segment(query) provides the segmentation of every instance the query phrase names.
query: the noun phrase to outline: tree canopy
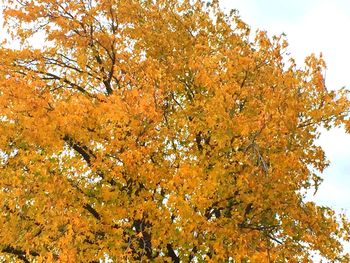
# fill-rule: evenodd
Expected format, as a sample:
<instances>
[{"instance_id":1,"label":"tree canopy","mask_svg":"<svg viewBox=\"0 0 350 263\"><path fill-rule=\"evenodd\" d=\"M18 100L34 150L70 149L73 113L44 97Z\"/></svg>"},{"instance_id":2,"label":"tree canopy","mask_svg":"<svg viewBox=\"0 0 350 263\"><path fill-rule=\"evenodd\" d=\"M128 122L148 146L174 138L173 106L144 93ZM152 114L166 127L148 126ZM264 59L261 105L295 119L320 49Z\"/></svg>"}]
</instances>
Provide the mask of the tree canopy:
<instances>
[{"instance_id":1,"label":"tree canopy","mask_svg":"<svg viewBox=\"0 0 350 263\"><path fill-rule=\"evenodd\" d=\"M217 1L206 3L195 0L69 0L5 0L3 13L8 34L0 49L0 259L28 262L99 262L104 259L116 262L309 262L315 252L328 260L348 262L349 258L343 253L342 242L349 238L349 222L331 209L305 200L305 192L317 189L321 181L320 174L328 164L323 151L315 142L321 126L328 128L343 124L346 120L349 104L346 90L332 91L326 89L323 76L325 64L321 57L310 55L303 66L298 66L287 53L288 46L284 36L270 37L263 30L253 34L235 11L227 14L221 10Z\"/></svg>"}]
</instances>

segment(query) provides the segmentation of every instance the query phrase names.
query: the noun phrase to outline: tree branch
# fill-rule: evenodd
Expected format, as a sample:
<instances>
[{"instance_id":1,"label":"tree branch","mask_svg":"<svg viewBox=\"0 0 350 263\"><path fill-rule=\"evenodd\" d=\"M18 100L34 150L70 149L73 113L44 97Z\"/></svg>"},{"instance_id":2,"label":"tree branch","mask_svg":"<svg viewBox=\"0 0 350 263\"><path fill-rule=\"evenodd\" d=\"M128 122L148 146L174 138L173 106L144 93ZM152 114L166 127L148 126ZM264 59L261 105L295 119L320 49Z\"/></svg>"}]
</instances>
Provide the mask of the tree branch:
<instances>
[{"instance_id":1,"label":"tree branch","mask_svg":"<svg viewBox=\"0 0 350 263\"><path fill-rule=\"evenodd\" d=\"M87 146L83 146L80 144L74 141L70 136L66 135L63 138L64 141L72 148L79 153L89 166L91 166L91 157L96 158L96 157L92 151Z\"/></svg>"},{"instance_id":2,"label":"tree branch","mask_svg":"<svg viewBox=\"0 0 350 263\"><path fill-rule=\"evenodd\" d=\"M9 245L10 246L5 246L1 251L2 253L6 253L11 254L16 256L21 260L26 263L30 263L26 256L26 252L22 250L15 248L14 247ZM32 256L39 256L39 253L38 253L34 251L29 251L29 254Z\"/></svg>"},{"instance_id":3,"label":"tree branch","mask_svg":"<svg viewBox=\"0 0 350 263\"><path fill-rule=\"evenodd\" d=\"M101 220L101 217L99 213L89 204L84 204L83 208L85 209L93 215L97 220Z\"/></svg>"},{"instance_id":4,"label":"tree branch","mask_svg":"<svg viewBox=\"0 0 350 263\"><path fill-rule=\"evenodd\" d=\"M172 260L175 263L180 263L180 259L176 254L171 244L167 244L168 255Z\"/></svg>"}]
</instances>

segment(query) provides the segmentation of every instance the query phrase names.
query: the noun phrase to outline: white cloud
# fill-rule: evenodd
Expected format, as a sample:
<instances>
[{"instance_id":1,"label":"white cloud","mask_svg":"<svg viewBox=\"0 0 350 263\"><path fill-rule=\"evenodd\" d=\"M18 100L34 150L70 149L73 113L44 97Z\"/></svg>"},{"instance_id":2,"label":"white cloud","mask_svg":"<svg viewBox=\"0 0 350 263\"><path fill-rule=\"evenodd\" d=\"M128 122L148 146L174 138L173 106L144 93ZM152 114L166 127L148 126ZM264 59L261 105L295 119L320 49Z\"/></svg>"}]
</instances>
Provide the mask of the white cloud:
<instances>
[{"instance_id":1,"label":"white cloud","mask_svg":"<svg viewBox=\"0 0 350 263\"><path fill-rule=\"evenodd\" d=\"M350 34L347 34L343 27L350 24L350 15L345 13L344 8L329 1L324 1L319 5L317 5L306 13L304 17L298 21L298 23L289 25L287 28L288 32L287 33L289 40L292 53L297 57L300 62L304 57L312 52L317 53L315 54L322 52L327 63L328 67L326 78L326 81L329 88L336 89L349 84L350 80L348 76L348 64L350 60L349 44L350 40Z\"/></svg>"}]
</instances>

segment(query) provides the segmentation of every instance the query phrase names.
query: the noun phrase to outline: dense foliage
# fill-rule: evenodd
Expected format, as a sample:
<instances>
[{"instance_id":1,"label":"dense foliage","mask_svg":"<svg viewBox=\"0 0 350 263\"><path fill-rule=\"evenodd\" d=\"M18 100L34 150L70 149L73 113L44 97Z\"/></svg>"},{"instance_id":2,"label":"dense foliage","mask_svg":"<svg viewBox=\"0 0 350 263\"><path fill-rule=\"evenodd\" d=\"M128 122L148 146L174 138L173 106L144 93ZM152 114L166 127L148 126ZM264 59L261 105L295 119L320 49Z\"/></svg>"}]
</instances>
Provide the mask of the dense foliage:
<instances>
[{"instance_id":1,"label":"dense foliage","mask_svg":"<svg viewBox=\"0 0 350 263\"><path fill-rule=\"evenodd\" d=\"M328 128L343 123L348 107L345 90L335 92L326 90L322 73L325 67L322 57L309 56L301 69L286 53L287 44L283 37L268 38L265 32L258 32L252 37L247 26L235 12L224 14L215 1L208 4L197 1L159 0L5 0L4 17L9 36L0 49L0 260L20 260L28 262L98 262L101 258L120 262L148 261L163 262L308 262L315 251L330 261L347 261L342 252L342 240L349 238L348 222L330 209L305 200L305 192L317 188L321 180L318 176L327 165L323 150L315 144L320 126Z\"/></svg>"}]
</instances>

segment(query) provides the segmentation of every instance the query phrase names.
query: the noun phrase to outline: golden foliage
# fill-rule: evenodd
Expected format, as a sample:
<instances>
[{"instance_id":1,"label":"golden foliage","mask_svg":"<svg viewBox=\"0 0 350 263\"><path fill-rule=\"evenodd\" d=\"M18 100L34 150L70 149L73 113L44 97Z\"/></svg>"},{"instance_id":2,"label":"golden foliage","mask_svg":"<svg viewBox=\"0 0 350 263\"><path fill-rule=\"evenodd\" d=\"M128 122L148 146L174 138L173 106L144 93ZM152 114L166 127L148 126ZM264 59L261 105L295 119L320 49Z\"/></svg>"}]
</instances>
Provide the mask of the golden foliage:
<instances>
[{"instance_id":1,"label":"golden foliage","mask_svg":"<svg viewBox=\"0 0 350 263\"><path fill-rule=\"evenodd\" d=\"M114 1L110 0L6 0L4 12L6 27L10 35L9 43L18 43L19 49L3 42L0 52L0 141L1 157L0 192L0 258L21 260L27 262L97 262L104 257L114 261L195 262L309 262L314 251L331 261L347 261L343 254L341 241L349 237L349 223L339 218L332 210L303 200L305 191L319 186L319 173L328 165L323 152L315 143L321 124L327 128L343 123L348 107L345 90L327 92L322 75L325 66L322 58L311 56L306 59L304 68L297 67L292 59L285 55L287 44L283 37L268 38L266 32L258 32L252 41L249 29L235 12L225 16L216 3L204 4L199 1L151 0ZM33 47L33 39L41 41L42 48Z\"/></svg>"}]
</instances>

